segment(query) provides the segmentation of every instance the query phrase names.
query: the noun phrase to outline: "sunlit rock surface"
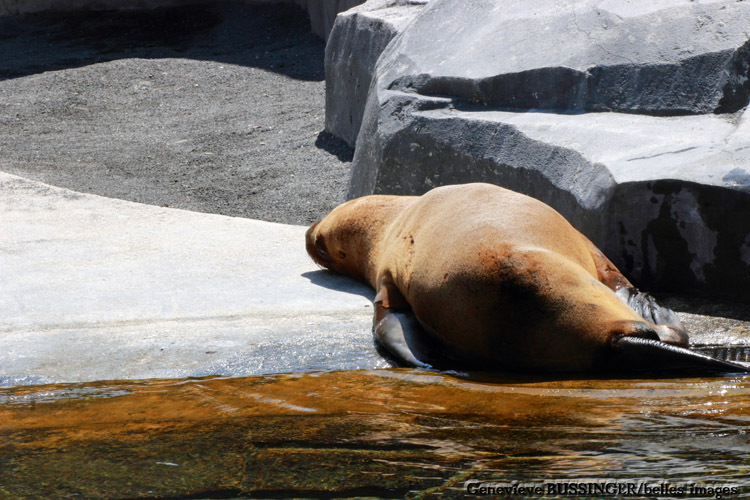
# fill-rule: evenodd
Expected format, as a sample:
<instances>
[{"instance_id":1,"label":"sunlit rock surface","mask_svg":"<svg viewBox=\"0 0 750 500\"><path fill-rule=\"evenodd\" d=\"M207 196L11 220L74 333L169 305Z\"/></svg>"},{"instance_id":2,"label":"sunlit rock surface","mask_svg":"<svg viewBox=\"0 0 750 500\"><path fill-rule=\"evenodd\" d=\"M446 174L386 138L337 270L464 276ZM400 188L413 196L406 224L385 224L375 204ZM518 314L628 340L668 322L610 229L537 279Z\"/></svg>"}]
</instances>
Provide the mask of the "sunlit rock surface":
<instances>
[{"instance_id":1,"label":"sunlit rock surface","mask_svg":"<svg viewBox=\"0 0 750 500\"><path fill-rule=\"evenodd\" d=\"M0 173L0 272L3 292L0 296L0 385L138 378L171 378L220 374L241 375L319 370L387 367L375 351L371 334L371 290L357 283L317 269L304 250L304 228L138 204L79 193Z\"/></svg>"},{"instance_id":2,"label":"sunlit rock surface","mask_svg":"<svg viewBox=\"0 0 750 500\"><path fill-rule=\"evenodd\" d=\"M407 24L391 23L382 31L392 38L368 76L372 81L364 108L357 108L360 98L338 90L327 102L328 128L346 140L358 134L349 197L375 193L416 194L439 185L473 181L487 181L529 194L549 203L592 239L630 277L644 288L723 294L750 301L750 119L746 109L750 95L750 6L747 2L667 0L651 5L593 0L581 2L510 2L432 0ZM365 61L374 58L359 40L372 38L381 24L363 22L346 13L334 29L327 55L328 64L362 55ZM341 132L342 116L350 117L351 131ZM351 88L367 76L342 81ZM361 129L356 118L360 109L363 117Z\"/></svg>"},{"instance_id":3,"label":"sunlit rock surface","mask_svg":"<svg viewBox=\"0 0 750 500\"><path fill-rule=\"evenodd\" d=\"M355 144L377 60L390 41L413 20L429 0L371 0L361 5L339 14L327 41L325 66L326 78L326 130L343 139L351 146Z\"/></svg>"}]
</instances>

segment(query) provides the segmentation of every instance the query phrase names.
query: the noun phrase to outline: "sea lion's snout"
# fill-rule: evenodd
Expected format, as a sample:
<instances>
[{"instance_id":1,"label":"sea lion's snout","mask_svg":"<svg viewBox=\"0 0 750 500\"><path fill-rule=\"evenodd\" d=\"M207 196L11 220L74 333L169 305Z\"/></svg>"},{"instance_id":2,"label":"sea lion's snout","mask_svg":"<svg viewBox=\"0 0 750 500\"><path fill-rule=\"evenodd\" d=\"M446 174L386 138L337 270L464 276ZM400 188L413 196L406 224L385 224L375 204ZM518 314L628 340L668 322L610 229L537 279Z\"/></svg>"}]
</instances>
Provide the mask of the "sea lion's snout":
<instances>
[{"instance_id":1,"label":"sea lion's snout","mask_svg":"<svg viewBox=\"0 0 750 500\"><path fill-rule=\"evenodd\" d=\"M316 228L320 222L318 221L309 227L305 234L306 250L309 256L315 261L315 251L314 247L315 233Z\"/></svg>"},{"instance_id":2,"label":"sea lion's snout","mask_svg":"<svg viewBox=\"0 0 750 500\"><path fill-rule=\"evenodd\" d=\"M320 266L328 268L332 260L330 255L325 247L324 243L317 230L320 223L320 220L311 226L306 232L305 241L306 239L306 250L311 259Z\"/></svg>"}]
</instances>

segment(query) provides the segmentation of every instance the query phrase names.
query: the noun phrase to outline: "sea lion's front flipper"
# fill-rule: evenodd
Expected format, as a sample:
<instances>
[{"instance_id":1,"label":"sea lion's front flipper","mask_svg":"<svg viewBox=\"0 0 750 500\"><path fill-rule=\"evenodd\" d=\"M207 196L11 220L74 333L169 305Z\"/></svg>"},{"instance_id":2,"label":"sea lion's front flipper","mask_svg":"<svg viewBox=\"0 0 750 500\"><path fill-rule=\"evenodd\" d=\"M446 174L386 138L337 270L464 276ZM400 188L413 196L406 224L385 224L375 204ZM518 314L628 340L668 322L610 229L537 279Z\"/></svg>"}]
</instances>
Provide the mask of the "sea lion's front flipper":
<instances>
[{"instance_id":1,"label":"sea lion's front flipper","mask_svg":"<svg viewBox=\"0 0 750 500\"><path fill-rule=\"evenodd\" d=\"M614 347L615 366L627 371L635 370L654 371L681 371L687 373L703 373L707 372L728 373L750 373L750 367L741 364L714 358L685 348L679 347L654 340L630 336L620 338L615 342Z\"/></svg>"},{"instance_id":2,"label":"sea lion's front flipper","mask_svg":"<svg viewBox=\"0 0 750 500\"><path fill-rule=\"evenodd\" d=\"M409 312L399 312L387 311L374 327L374 336L378 343L387 350L399 365L403 365L429 369L433 368L429 361L428 349L423 340L424 333L413 313Z\"/></svg>"},{"instance_id":3,"label":"sea lion's front flipper","mask_svg":"<svg viewBox=\"0 0 750 500\"><path fill-rule=\"evenodd\" d=\"M388 274L381 278L377 294L374 301L375 311L373 326L374 336L378 344L386 350L398 365L430 369L434 367L430 361L429 348L426 342L425 333L404 297L395 285Z\"/></svg>"}]
</instances>

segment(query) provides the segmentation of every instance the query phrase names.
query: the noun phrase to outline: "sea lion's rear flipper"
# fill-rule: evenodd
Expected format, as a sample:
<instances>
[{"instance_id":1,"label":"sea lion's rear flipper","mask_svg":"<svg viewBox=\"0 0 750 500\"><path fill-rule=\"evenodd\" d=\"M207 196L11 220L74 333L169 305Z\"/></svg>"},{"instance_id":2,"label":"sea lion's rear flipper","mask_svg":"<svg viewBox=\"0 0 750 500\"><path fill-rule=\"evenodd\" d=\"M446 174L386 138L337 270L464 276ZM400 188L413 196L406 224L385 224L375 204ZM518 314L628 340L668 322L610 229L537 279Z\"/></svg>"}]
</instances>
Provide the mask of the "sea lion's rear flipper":
<instances>
[{"instance_id":1,"label":"sea lion's rear flipper","mask_svg":"<svg viewBox=\"0 0 750 500\"><path fill-rule=\"evenodd\" d=\"M423 343L424 333L414 314L410 312L397 312L387 311L383 316L374 326L374 336L379 345L387 350L397 364L427 369L434 368L429 362L429 348Z\"/></svg>"},{"instance_id":2,"label":"sea lion's rear flipper","mask_svg":"<svg viewBox=\"0 0 750 500\"><path fill-rule=\"evenodd\" d=\"M615 294L631 308L642 317L648 321L656 325L666 325L685 330L677 315L672 310L658 304L653 296L634 287L630 286L615 290Z\"/></svg>"},{"instance_id":3,"label":"sea lion's rear flipper","mask_svg":"<svg viewBox=\"0 0 750 500\"><path fill-rule=\"evenodd\" d=\"M750 373L750 367L739 363L715 358L684 348L649 339L630 336L625 336L616 341L614 345L614 367L622 367L628 371L639 370L659 372L664 371L679 371L688 374L694 374L710 372L719 373Z\"/></svg>"},{"instance_id":4,"label":"sea lion's rear flipper","mask_svg":"<svg viewBox=\"0 0 750 500\"><path fill-rule=\"evenodd\" d=\"M656 325L668 325L687 334L678 317L672 310L658 304L652 295L639 290L628 281L610 260L589 240L585 239L595 266L599 281L609 288L624 302L639 315L648 321Z\"/></svg>"}]
</instances>

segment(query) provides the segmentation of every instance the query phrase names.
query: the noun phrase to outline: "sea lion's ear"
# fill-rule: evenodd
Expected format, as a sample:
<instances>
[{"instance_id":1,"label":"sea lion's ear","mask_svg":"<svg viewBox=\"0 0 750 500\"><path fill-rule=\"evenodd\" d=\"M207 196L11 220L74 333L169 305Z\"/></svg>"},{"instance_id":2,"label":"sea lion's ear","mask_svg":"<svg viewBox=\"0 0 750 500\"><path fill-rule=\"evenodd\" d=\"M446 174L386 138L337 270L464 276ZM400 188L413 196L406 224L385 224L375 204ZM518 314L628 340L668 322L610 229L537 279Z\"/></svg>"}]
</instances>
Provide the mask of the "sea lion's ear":
<instances>
[{"instance_id":1,"label":"sea lion's ear","mask_svg":"<svg viewBox=\"0 0 750 500\"><path fill-rule=\"evenodd\" d=\"M695 375L703 373L750 373L750 368L740 364L711 357L694 351L655 340L632 336L624 336L615 341L613 347L613 369L631 372L635 370L659 372L667 371L672 372L683 372L690 375Z\"/></svg>"}]
</instances>

